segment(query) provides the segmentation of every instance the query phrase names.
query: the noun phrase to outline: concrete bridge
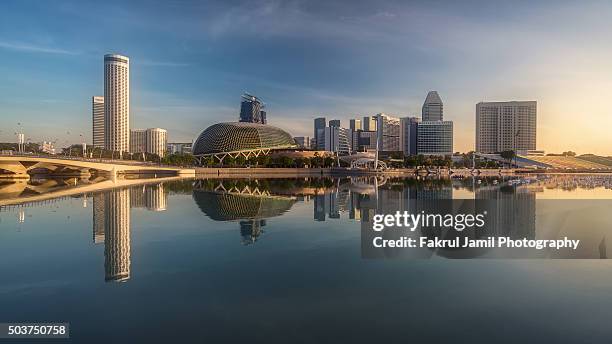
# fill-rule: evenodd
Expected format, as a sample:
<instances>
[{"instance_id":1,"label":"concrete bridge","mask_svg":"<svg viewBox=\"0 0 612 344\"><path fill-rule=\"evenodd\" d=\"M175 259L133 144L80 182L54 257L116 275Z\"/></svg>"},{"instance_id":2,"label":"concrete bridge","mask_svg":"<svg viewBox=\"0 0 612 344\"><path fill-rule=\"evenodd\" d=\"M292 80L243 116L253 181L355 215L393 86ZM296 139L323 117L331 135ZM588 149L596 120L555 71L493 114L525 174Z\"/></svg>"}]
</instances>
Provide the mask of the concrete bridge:
<instances>
[{"instance_id":1,"label":"concrete bridge","mask_svg":"<svg viewBox=\"0 0 612 344\"><path fill-rule=\"evenodd\" d=\"M52 175L65 176L78 176L89 175L93 171L106 176L113 178L120 174L153 174L170 175L191 176L195 176L195 170L168 166L161 166L148 163L140 162L116 160L91 159L47 156L23 155L0 155L0 178L6 178L29 179L29 175L36 171L44 171Z\"/></svg>"}]
</instances>

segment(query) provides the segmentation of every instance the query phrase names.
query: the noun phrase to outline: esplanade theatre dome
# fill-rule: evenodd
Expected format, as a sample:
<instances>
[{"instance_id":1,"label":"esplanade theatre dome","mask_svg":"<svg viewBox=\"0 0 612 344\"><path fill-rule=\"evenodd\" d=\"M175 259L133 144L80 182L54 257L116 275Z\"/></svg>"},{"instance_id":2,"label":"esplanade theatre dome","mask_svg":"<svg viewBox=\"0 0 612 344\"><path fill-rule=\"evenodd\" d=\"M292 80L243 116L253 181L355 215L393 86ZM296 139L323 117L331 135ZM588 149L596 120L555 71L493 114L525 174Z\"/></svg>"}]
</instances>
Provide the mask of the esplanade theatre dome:
<instances>
[{"instance_id":1,"label":"esplanade theatre dome","mask_svg":"<svg viewBox=\"0 0 612 344\"><path fill-rule=\"evenodd\" d=\"M263 124L242 122L217 123L204 130L198 137L193 146L193 155L197 156L248 151L285 149L297 147L291 135L283 130L273 126Z\"/></svg>"}]
</instances>

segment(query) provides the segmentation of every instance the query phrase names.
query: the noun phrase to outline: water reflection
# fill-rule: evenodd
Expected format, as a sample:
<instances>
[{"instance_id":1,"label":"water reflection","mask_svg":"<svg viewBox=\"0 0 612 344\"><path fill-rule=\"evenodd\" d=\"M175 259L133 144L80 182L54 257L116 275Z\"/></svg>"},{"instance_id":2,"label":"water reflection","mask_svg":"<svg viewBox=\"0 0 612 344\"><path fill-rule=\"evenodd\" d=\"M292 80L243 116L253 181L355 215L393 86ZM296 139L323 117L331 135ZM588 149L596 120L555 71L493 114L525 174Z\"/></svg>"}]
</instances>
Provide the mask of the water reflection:
<instances>
[{"instance_id":1,"label":"water reflection","mask_svg":"<svg viewBox=\"0 0 612 344\"><path fill-rule=\"evenodd\" d=\"M248 245L256 242L263 233L263 228L266 224L265 219L282 215L292 207L297 201L297 197L281 195L272 195L269 190L270 184L256 181L199 180L194 183L193 190L193 199L203 213L215 221L238 221L243 245Z\"/></svg>"},{"instance_id":2,"label":"water reflection","mask_svg":"<svg viewBox=\"0 0 612 344\"><path fill-rule=\"evenodd\" d=\"M149 184L120 189L114 189L109 191L93 194L92 222L93 226L93 244L104 244L105 266L105 281L126 282L130 277L131 254L130 225L130 208L144 208L151 211L166 211L168 196L163 183L153 185Z\"/></svg>"},{"instance_id":3,"label":"water reflection","mask_svg":"<svg viewBox=\"0 0 612 344\"><path fill-rule=\"evenodd\" d=\"M53 204L69 197L83 197L83 207L91 200L93 244L104 245L104 268L106 281L126 282L131 278L131 223L137 220L130 214L132 208L161 213L169 209L169 193L189 195L201 212L213 221L236 223L235 229L242 245L252 245L266 237L265 230L271 219L287 215L299 202L308 205L308 217L312 216L313 223L346 219L360 224L362 232L362 245L373 237L372 219L375 214L392 214L399 210L414 213L447 213L468 212L477 205L488 212L487 226L480 230L466 230L460 233L446 229L417 228L410 235L415 238L422 236L449 239L459 236L474 239L501 237L536 239L554 239L565 236L579 238L584 245L571 257L607 258L606 236L612 235L612 224L609 212L609 203L602 209L583 200L554 204L536 202L538 196L552 190L578 191L589 190L612 199L612 176L563 176L446 179L442 178L392 178L377 176L330 178L264 179L210 179L171 181L139 184L92 193L77 194L23 204L0 207L0 212L15 211L19 225L27 222L26 208ZM439 257L454 258L467 258L496 255L489 248L450 248L402 250L388 248L372 251L362 246L362 252L367 258L405 256L421 258ZM64 189L80 181L72 180L33 181L28 183L4 183L0 185L0 200L15 197L27 197L36 191ZM542 251L547 258L567 257L567 252ZM392 239L401 234L386 233L385 238ZM463 203L455 201L463 197L472 201Z\"/></svg>"}]
</instances>

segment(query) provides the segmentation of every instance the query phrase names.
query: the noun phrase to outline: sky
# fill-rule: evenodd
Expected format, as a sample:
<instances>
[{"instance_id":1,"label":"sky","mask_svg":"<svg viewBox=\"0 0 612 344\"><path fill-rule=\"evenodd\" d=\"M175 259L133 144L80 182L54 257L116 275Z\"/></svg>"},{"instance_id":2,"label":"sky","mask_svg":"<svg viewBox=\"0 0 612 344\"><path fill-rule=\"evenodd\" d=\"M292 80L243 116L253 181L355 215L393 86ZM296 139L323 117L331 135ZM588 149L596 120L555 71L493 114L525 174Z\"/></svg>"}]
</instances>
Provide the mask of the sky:
<instances>
[{"instance_id":1,"label":"sky","mask_svg":"<svg viewBox=\"0 0 612 344\"><path fill-rule=\"evenodd\" d=\"M13 142L20 126L31 141L56 141L59 146L91 139L91 96L103 94L103 54L118 53L130 57L131 128L166 127L170 142L189 142L211 123L238 120L240 95L247 91L265 100L269 124L281 127L295 136L312 136L314 118L341 119L346 127L349 119L382 112L398 116L419 116L427 91L437 90L444 103L444 119L454 121L454 151L470 151L474 147L475 103L482 101L536 100L538 104L537 148L552 152L572 151L612 155L612 48L612 3L604 1L297 1L123 1L3 0L0 4L0 141Z\"/></svg>"}]
</instances>

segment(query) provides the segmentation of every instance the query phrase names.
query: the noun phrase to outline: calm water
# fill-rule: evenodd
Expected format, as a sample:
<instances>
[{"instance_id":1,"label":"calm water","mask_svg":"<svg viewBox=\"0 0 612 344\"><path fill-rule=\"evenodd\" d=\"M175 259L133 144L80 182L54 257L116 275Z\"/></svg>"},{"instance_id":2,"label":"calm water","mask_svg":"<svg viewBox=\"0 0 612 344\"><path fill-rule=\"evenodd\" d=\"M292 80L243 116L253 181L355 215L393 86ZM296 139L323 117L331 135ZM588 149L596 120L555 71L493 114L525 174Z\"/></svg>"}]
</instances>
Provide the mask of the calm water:
<instances>
[{"instance_id":1,"label":"calm water","mask_svg":"<svg viewBox=\"0 0 612 344\"><path fill-rule=\"evenodd\" d=\"M527 198L531 207L521 214L535 221L526 225L536 237L548 232L558 206L539 207L537 201L545 199L612 199L612 178L608 176L559 176L522 181L494 180L429 180L370 178L314 179L189 180L157 183L69 195L19 206L0 207L0 322L70 322L72 342L239 342L264 343L359 342L474 342L481 343L554 342L609 342L612 337L612 262L608 260L540 260L446 259L442 254L432 254L426 259L362 259L361 254L361 227L374 210L395 211L408 199L487 198ZM0 201L81 187L84 182L70 180L16 185L0 184ZM605 227L612 222L609 207L593 208L583 224L585 228ZM594 232L593 236L598 244L607 233Z\"/></svg>"}]
</instances>

